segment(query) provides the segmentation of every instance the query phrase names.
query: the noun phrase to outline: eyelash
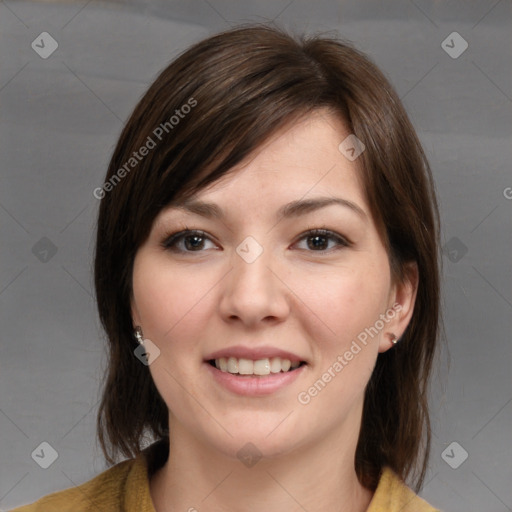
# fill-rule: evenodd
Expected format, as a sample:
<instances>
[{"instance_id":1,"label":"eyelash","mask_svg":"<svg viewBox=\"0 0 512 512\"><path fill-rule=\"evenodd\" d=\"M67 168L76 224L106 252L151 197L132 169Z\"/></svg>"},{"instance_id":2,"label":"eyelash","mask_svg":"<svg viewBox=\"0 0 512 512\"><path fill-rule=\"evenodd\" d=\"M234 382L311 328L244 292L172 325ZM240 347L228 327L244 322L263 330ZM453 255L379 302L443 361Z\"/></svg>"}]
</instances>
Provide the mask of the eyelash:
<instances>
[{"instance_id":1,"label":"eyelash","mask_svg":"<svg viewBox=\"0 0 512 512\"><path fill-rule=\"evenodd\" d=\"M293 244L294 245L303 240L306 240L311 237L318 236L325 237L336 242L338 247L336 247L324 250L307 250L307 252L328 253L334 250L338 250L345 247L349 247L353 244L348 239L333 231L323 228L315 228L302 233ZM212 238L205 232L200 230L184 228L184 229L166 236L161 244L164 249L173 251L174 252L186 253L203 252L203 250L194 251L190 251L177 248L177 245L180 241L185 240L186 237L197 236L213 242Z\"/></svg>"}]
</instances>

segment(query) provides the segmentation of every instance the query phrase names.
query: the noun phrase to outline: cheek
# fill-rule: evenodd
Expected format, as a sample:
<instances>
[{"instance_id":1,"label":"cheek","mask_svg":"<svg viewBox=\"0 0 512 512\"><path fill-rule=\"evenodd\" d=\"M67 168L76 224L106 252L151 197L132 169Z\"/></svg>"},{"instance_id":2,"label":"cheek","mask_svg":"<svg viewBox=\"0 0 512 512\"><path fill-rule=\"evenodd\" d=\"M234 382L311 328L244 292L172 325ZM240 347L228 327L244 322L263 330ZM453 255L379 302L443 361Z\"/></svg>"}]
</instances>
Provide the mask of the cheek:
<instances>
[{"instance_id":1,"label":"cheek","mask_svg":"<svg viewBox=\"0 0 512 512\"><path fill-rule=\"evenodd\" d=\"M305 421L314 424L313 418L321 416L327 424L340 422L355 407L362 403L361 397L373 371L378 354L380 332L370 331L386 308L390 282L389 274L385 270L387 265L381 266L362 265L357 268L352 267L343 271L337 270L330 275L316 278L310 275L304 282L298 294L305 305L299 319L302 331L308 334L315 356L311 374L297 399L304 409Z\"/></svg>"},{"instance_id":2,"label":"cheek","mask_svg":"<svg viewBox=\"0 0 512 512\"><path fill-rule=\"evenodd\" d=\"M144 334L158 344L163 343L169 339L176 339L176 331L183 330L184 326L190 329L202 309L207 302L208 292L214 287L215 281L212 276L207 276L203 273L192 272L185 269L178 270L171 267L168 262L153 258L150 265L150 259L141 258L134 263L133 284L134 305L144 330Z\"/></svg>"},{"instance_id":3,"label":"cheek","mask_svg":"<svg viewBox=\"0 0 512 512\"><path fill-rule=\"evenodd\" d=\"M311 273L303 275L303 279L294 281L293 287L299 300L303 303L303 314L299 315L304 325L317 336L322 337L324 344L331 346L332 350L342 348L367 328L374 325L386 308L390 286L390 274L384 261L384 265L375 265L365 264L327 271L321 269L317 274Z\"/></svg>"},{"instance_id":4,"label":"cheek","mask_svg":"<svg viewBox=\"0 0 512 512\"><path fill-rule=\"evenodd\" d=\"M160 350L159 356L149 367L154 382L160 394L169 408L180 415L191 414L199 415L201 411L188 401L187 396L179 382L186 382L192 372L196 372L201 360L194 351L201 337L207 331L205 323L210 316L208 308L212 308L211 290L214 289L215 281L212 276L186 268L177 269L169 264L168 260L162 258L148 257L142 253L140 259L135 259L133 275L133 305L136 309L144 332L144 337L150 339Z\"/></svg>"}]
</instances>

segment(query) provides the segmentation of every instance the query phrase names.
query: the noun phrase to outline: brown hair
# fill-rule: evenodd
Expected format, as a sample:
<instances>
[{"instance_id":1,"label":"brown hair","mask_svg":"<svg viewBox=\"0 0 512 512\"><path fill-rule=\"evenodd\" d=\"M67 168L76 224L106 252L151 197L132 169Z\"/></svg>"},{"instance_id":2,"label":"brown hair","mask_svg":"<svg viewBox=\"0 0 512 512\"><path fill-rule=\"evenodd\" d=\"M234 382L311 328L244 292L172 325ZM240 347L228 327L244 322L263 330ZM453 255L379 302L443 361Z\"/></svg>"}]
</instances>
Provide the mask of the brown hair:
<instances>
[{"instance_id":1,"label":"brown hair","mask_svg":"<svg viewBox=\"0 0 512 512\"><path fill-rule=\"evenodd\" d=\"M421 487L427 466L431 434L428 407L428 384L438 336L439 295L438 242L438 213L430 169L418 139L397 94L379 69L349 43L322 36L295 38L278 29L256 25L230 30L195 44L165 68L139 102L121 134L109 166L104 186L97 196L102 197L99 212L95 261L95 285L100 318L108 338L110 358L98 415L98 439L108 462L114 463L119 454L130 457L139 454L146 434L157 440L168 435L168 410L153 383L149 370L132 354L136 344L130 310L132 267L136 252L149 234L154 219L165 206L214 182L266 141L278 129L316 109L329 107L367 147L358 159L369 205L388 251L394 280L406 279L407 262L416 262L419 270L418 292L413 317L399 344L379 356L365 393L364 407L355 463L358 478L369 490L376 487L383 466L388 465L405 480L414 473L416 491Z\"/></svg>"}]
</instances>

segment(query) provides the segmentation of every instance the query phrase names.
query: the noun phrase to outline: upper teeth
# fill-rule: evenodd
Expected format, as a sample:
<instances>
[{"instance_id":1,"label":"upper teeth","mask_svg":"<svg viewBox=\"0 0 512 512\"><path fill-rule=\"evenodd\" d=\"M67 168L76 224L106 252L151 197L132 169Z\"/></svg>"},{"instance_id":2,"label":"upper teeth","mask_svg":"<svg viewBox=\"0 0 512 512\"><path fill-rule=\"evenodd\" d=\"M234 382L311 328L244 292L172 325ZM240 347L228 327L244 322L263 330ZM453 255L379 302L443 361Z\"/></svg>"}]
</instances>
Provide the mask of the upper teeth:
<instances>
[{"instance_id":1,"label":"upper teeth","mask_svg":"<svg viewBox=\"0 0 512 512\"><path fill-rule=\"evenodd\" d=\"M297 361L292 363L289 359L282 359L279 357L268 358L257 360L253 360L241 358L230 357L228 358L223 357L215 360L215 366L222 371L234 374L249 375L268 375L271 373L287 372L300 366L300 362Z\"/></svg>"}]
</instances>

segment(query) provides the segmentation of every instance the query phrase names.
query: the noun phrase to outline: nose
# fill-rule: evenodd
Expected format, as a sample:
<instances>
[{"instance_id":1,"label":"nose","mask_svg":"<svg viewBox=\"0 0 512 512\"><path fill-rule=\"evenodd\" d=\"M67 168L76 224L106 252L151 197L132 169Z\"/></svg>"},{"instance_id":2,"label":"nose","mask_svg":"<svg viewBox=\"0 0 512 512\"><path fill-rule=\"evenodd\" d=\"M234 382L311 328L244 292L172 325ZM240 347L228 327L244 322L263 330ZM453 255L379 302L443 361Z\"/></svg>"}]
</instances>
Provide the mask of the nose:
<instances>
[{"instance_id":1,"label":"nose","mask_svg":"<svg viewBox=\"0 0 512 512\"><path fill-rule=\"evenodd\" d=\"M265 252L250 264L237 254L233 254L233 267L222 283L222 295L219 305L221 316L227 321L231 323L237 322L247 327L256 327L260 324L270 324L283 322L289 314L290 307L288 289L275 271L271 269L272 265L271 256Z\"/></svg>"}]
</instances>

